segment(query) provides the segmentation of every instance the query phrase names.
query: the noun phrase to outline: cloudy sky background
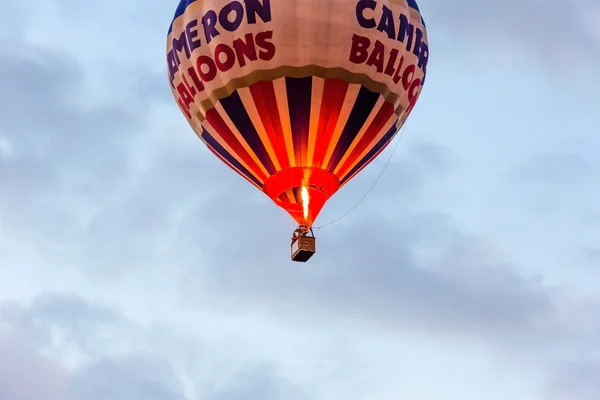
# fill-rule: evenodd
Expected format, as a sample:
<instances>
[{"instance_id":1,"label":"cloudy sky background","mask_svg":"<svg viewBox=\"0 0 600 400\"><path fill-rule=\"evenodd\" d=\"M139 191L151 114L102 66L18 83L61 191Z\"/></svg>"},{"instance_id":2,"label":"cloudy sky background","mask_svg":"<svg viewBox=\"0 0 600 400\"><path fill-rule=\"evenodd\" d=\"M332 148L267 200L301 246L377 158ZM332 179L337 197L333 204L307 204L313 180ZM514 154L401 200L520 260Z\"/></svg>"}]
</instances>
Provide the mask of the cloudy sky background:
<instances>
[{"instance_id":1,"label":"cloudy sky background","mask_svg":"<svg viewBox=\"0 0 600 400\"><path fill-rule=\"evenodd\" d=\"M432 53L427 84L391 164L370 196L347 218L318 232L320 251L306 266L289 261L290 217L208 153L176 107L168 89L164 59L164 37L177 1L103 1L101 5L71 0L0 3L0 400L366 400L441 400L597 400L600 396L600 153L599 126L600 9L594 0L420 1L429 29ZM384 165L388 151L329 202L317 222L324 223L342 214L364 194Z\"/></svg>"}]
</instances>

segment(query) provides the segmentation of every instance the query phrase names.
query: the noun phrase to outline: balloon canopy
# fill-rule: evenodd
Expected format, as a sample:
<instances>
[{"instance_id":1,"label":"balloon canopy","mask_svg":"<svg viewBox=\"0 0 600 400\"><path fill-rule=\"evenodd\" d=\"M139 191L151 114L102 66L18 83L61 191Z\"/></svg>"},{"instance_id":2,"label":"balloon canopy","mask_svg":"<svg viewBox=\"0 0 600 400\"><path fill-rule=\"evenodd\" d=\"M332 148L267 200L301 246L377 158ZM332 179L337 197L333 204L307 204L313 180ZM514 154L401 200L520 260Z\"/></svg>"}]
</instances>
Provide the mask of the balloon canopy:
<instances>
[{"instance_id":1,"label":"balloon canopy","mask_svg":"<svg viewBox=\"0 0 600 400\"><path fill-rule=\"evenodd\" d=\"M181 0L168 32L167 57L169 79L175 99L192 128L214 155L263 192L284 209L301 225L310 227L328 199L384 150L406 120L419 96L425 80L429 51L425 25L416 2L410 0Z\"/></svg>"}]
</instances>

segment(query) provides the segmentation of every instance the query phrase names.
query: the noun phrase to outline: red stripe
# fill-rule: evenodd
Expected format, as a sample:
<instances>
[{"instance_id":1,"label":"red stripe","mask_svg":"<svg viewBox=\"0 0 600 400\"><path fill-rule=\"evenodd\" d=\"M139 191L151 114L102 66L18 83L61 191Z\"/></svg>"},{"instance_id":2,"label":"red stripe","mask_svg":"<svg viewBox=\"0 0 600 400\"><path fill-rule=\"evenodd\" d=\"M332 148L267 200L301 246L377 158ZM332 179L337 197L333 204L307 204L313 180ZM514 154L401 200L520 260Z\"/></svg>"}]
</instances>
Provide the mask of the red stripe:
<instances>
[{"instance_id":1,"label":"red stripe","mask_svg":"<svg viewBox=\"0 0 600 400\"><path fill-rule=\"evenodd\" d=\"M349 182L351 178L355 176L359 173L368 165L382 153L388 146L391 143L395 136L394 136L383 145L376 153L361 166L356 170L357 171L353 174L354 175L344 182L342 186ZM340 181L344 180L346 177L342 175L340 175Z\"/></svg>"},{"instance_id":2,"label":"red stripe","mask_svg":"<svg viewBox=\"0 0 600 400\"><path fill-rule=\"evenodd\" d=\"M272 81L262 81L254 84L249 87L251 93L267 135L271 144L276 157L279 162L281 169L289 168L290 164L285 143L282 125L278 109L278 105L275 93L274 85Z\"/></svg>"},{"instance_id":3,"label":"red stripe","mask_svg":"<svg viewBox=\"0 0 600 400\"><path fill-rule=\"evenodd\" d=\"M358 158L368 146L372 144L378 134L380 134L386 124L394 113L394 106L388 102L384 102L380 109L360 140L337 174L340 177L344 176L356 162Z\"/></svg>"},{"instance_id":4,"label":"red stripe","mask_svg":"<svg viewBox=\"0 0 600 400\"><path fill-rule=\"evenodd\" d=\"M206 112L206 120L211 124L215 131L230 148L236 153L238 158L244 163L246 164L250 172L261 181L265 181L267 177L243 147L229 128L215 108L213 108Z\"/></svg>"},{"instance_id":5,"label":"red stripe","mask_svg":"<svg viewBox=\"0 0 600 400\"><path fill-rule=\"evenodd\" d=\"M323 94L318 125L317 134L312 166L320 168L324 160L328 148L332 139L333 133L340 114L349 84L349 83L339 79L326 79L324 83Z\"/></svg>"}]
</instances>

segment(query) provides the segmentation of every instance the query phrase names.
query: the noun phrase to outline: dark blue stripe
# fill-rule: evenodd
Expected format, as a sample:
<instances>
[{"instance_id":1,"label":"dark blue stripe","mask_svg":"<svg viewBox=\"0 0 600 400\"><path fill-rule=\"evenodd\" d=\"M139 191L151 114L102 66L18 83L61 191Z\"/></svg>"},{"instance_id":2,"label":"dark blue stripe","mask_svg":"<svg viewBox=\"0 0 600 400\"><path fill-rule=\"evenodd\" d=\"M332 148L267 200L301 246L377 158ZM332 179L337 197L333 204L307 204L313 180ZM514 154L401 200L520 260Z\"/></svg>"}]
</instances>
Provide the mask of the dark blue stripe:
<instances>
[{"instance_id":1,"label":"dark blue stripe","mask_svg":"<svg viewBox=\"0 0 600 400\"><path fill-rule=\"evenodd\" d=\"M390 130L386 133L368 154L363 157L359 163L348 173L344 176L339 185L345 184L349 178L357 171L364 166L369 163L376 153L391 140L397 131L396 127L396 123L394 123Z\"/></svg>"},{"instance_id":2,"label":"dark blue stripe","mask_svg":"<svg viewBox=\"0 0 600 400\"><path fill-rule=\"evenodd\" d=\"M263 185L236 159L221 146L210 134L205 128L202 128L202 137L211 148L222 157L230 163L239 170L244 177L253 182L257 185L262 189Z\"/></svg>"},{"instance_id":3,"label":"dark blue stripe","mask_svg":"<svg viewBox=\"0 0 600 400\"><path fill-rule=\"evenodd\" d=\"M420 11L417 3L416 0L407 0L407 3L409 7L414 9L418 11Z\"/></svg>"},{"instance_id":4,"label":"dark blue stripe","mask_svg":"<svg viewBox=\"0 0 600 400\"><path fill-rule=\"evenodd\" d=\"M247 112L238 92L236 91L229 96L220 100L221 105L244 139L256 155L260 162L271 175L275 174L276 170L266 149L252 121Z\"/></svg>"},{"instance_id":5,"label":"dark blue stripe","mask_svg":"<svg viewBox=\"0 0 600 400\"><path fill-rule=\"evenodd\" d=\"M294 187L296 188L292 188L293 197L294 199L294 203L300 203L302 202L301 193L301 187Z\"/></svg>"},{"instance_id":6,"label":"dark blue stripe","mask_svg":"<svg viewBox=\"0 0 600 400\"><path fill-rule=\"evenodd\" d=\"M361 87L351 112L341 134L327 167L328 171L333 172L340 161L360 131L374 107L380 95L379 93L373 92L362 86Z\"/></svg>"},{"instance_id":7,"label":"dark blue stripe","mask_svg":"<svg viewBox=\"0 0 600 400\"><path fill-rule=\"evenodd\" d=\"M300 164L303 157L303 152L308 150L308 144L310 117L312 90L312 76L297 78L285 77L288 100L288 105L293 142L293 146L295 151L296 162Z\"/></svg>"},{"instance_id":8,"label":"dark blue stripe","mask_svg":"<svg viewBox=\"0 0 600 400\"><path fill-rule=\"evenodd\" d=\"M197 0L180 0L180 2L176 10L172 21L170 25L168 30L168 34L170 34L171 33L174 20L183 15L185 11L188 6L196 1Z\"/></svg>"}]
</instances>

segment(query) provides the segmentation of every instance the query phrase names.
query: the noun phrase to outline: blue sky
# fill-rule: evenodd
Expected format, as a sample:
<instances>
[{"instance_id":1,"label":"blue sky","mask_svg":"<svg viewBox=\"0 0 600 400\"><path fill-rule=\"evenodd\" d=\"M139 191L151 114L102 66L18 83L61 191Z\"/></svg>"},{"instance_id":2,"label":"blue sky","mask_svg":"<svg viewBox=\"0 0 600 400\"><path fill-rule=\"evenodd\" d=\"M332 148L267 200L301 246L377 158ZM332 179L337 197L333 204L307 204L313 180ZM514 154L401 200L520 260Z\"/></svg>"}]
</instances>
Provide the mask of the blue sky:
<instances>
[{"instance_id":1,"label":"blue sky","mask_svg":"<svg viewBox=\"0 0 600 400\"><path fill-rule=\"evenodd\" d=\"M72 0L38 0L34 2L4 2L0 6L0 398L4 400L137 400L267 400L326 399L597 400L600 396L600 198L599 124L600 9L592 0L540 2L534 0L419 2L428 25L431 51L427 83L392 162L370 196L350 216L318 232L319 252L306 266L289 263L290 217L212 156L192 132L169 94L165 63L165 35L176 1L104 1L100 5ZM317 223L335 218L354 204L371 185L388 157L388 151L328 202Z\"/></svg>"}]
</instances>

